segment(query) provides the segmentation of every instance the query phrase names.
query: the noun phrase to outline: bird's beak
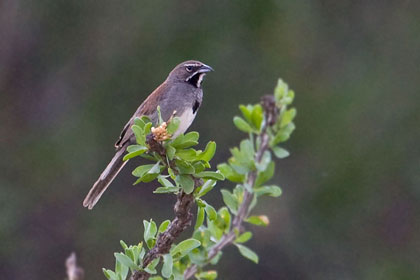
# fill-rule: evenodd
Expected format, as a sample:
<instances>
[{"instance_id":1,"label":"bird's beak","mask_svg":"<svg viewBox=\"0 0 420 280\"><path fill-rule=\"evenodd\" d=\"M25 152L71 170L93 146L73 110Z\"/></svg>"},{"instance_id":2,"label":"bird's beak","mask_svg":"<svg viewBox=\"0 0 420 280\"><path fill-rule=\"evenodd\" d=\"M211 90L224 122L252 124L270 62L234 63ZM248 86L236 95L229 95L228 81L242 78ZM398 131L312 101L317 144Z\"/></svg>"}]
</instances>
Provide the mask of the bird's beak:
<instances>
[{"instance_id":1,"label":"bird's beak","mask_svg":"<svg viewBox=\"0 0 420 280\"><path fill-rule=\"evenodd\" d=\"M202 64L197 72L198 73L206 73L212 71L214 71L213 68L205 64Z\"/></svg>"}]
</instances>

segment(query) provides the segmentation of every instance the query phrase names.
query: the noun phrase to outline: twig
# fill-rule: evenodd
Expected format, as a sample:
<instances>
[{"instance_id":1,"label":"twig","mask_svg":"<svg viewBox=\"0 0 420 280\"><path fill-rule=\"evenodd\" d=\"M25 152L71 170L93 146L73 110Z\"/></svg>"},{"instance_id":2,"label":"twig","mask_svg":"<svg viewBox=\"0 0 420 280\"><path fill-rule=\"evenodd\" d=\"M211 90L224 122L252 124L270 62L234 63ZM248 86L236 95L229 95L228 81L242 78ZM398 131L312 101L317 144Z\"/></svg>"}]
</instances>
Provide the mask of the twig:
<instances>
[{"instance_id":1,"label":"twig","mask_svg":"<svg viewBox=\"0 0 420 280\"><path fill-rule=\"evenodd\" d=\"M82 267L77 266L77 261L76 254L73 252L66 260L65 264L67 273L68 280L83 280L84 278L84 271Z\"/></svg>"},{"instance_id":2,"label":"twig","mask_svg":"<svg viewBox=\"0 0 420 280\"><path fill-rule=\"evenodd\" d=\"M165 254L169 253L172 245L182 232L192 224L193 215L190 211L194 202L194 198L193 194L187 194L182 191L177 195L177 201L174 207L175 217L168 227L165 232L159 234L155 245L146 255L143 262L143 268L145 268L155 259ZM166 152L160 143L156 141L151 137L147 138L150 149L164 157L166 156ZM131 276L130 280L143 280L148 279L151 275L143 270L141 271L137 271ZM195 187L202 185L202 180L194 177L193 176ZM171 165L171 161L167 164Z\"/></svg>"},{"instance_id":3,"label":"twig","mask_svg":"<svg viewBox=\"0 0 420 280\"><path fill-rule=\"evenodd\" d=\"M208 254L207 261L209 262L225 247L233 242L236 236L235 229L242 232L242 223L247 216L249 211L249 207L253 198L253 194L249 192L245 189L244 194L243 201L239 208L238 213L235 217L232 223L233 226L230 232L222 236L218 243L215 244L210 250ZM256 162L260 162L264 153L269 147L269 137L267 133L267 129L274 124L278 116L278 109L275 103L274 96L271 95L267 95L262 97L261 103L264 110L265 120L260 137L260 146L256 153L255 160ZM184 271L184 279L188 279L194 276L198 270L198 266L193 264ZM252 187L255 183L257 173L254 171L248 174L247 184Z\"/></svg>"}]
</instances>

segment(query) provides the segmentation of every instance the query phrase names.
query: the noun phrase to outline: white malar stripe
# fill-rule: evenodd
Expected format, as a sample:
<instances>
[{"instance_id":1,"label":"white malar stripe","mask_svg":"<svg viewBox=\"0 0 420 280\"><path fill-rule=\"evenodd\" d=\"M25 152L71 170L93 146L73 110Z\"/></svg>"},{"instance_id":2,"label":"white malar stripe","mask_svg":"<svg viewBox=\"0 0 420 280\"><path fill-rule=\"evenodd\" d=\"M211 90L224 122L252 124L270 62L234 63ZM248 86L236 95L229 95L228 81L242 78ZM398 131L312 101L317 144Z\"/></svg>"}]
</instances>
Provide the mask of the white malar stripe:
<instances>
[{"instance_id":1,"label":"white malar stripe","mask_svg":"<svg viewBox=\"0 0 420 280\"><path fill-rule=\"evenodd\" d=\"M192 108L188 108L180 115L178 117L180 120L180 124L177 130L172 137L173 138L175 138L182 133L184 133L189 127L193 121L196 115L197 111L194 114Z\"/></svg>"}]
</instances>

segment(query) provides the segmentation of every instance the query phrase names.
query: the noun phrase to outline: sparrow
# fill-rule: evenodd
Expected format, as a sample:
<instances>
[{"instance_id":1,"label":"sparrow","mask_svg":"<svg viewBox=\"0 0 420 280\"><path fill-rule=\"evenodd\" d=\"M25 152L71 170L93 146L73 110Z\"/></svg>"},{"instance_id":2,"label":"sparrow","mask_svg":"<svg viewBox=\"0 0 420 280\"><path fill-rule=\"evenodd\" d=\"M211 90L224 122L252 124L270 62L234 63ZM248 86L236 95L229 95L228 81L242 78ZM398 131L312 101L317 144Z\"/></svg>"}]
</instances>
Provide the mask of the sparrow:
<instances>
[{"instance_id":1,"label":"sparrow","mask_svg":"<svg viewBox=\"0 0 420 280\"><path fill-rule=\"evenodd\" d=\"M158 122L158 116L157 107L160 106L161 116L164 121L168 121L171 117L175 116L180 119L179 127L172 137L174 138L186 131L193 121L202 103L203 93L201 86L204 76L209 72L214 70L211 67L199 61L191 60L180 63L169 74L165 81L150 94L138 108L123 129L118 140L115 144L116 152L113 158L90 190L83 202L83 206L92 209L105 191L117 175L128 161L123 161L123 158L126 153L126 149L129 145L136 144L135 136L131 128L135 119L144 116L149 117L151 121L155 126Z\"/></svg>"}]
</instances>

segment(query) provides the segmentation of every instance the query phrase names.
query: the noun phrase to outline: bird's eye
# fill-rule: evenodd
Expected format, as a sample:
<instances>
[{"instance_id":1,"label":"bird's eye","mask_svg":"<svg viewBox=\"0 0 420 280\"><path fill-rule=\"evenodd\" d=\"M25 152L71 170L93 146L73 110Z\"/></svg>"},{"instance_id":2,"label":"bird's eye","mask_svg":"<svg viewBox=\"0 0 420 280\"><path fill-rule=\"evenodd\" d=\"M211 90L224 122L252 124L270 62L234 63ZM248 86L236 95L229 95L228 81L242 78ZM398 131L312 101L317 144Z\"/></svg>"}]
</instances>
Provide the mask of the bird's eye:
<instances>
[{"instance_id":1,"label":"bird's eye","mask_svg":"<svg viewBox=\"0 0 420 280\"><path fill-rule=\"evenodd\" d=\"M186 69L186 71L191 72L193 69L193 67L191 66L187 66Z\"/></svg>"}]
</instances>

